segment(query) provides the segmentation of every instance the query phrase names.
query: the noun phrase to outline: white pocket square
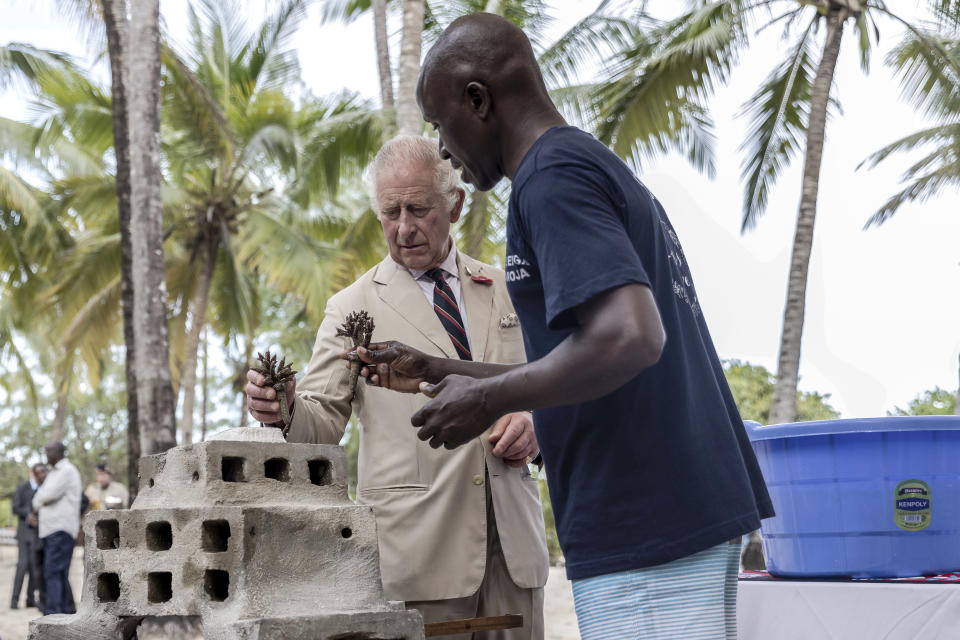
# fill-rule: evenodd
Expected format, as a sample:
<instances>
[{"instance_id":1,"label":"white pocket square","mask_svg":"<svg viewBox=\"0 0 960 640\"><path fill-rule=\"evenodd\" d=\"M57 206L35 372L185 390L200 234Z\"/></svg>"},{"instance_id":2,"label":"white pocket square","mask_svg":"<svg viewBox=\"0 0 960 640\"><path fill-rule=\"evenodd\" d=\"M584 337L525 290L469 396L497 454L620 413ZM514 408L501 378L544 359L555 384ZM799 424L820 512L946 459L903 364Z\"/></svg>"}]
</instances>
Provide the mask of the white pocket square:
<instances>
[{"instance_id":1,"label":"white pocket square","mask_svg":"<svg viewBox=\"0 0 960 640\"><path fill-rule=\"evenodd\" d=\"M519 326L519 319L515 313L510 313L502 316L499 322L499 328L504 329Z\"/></svg>"}]
</instances>

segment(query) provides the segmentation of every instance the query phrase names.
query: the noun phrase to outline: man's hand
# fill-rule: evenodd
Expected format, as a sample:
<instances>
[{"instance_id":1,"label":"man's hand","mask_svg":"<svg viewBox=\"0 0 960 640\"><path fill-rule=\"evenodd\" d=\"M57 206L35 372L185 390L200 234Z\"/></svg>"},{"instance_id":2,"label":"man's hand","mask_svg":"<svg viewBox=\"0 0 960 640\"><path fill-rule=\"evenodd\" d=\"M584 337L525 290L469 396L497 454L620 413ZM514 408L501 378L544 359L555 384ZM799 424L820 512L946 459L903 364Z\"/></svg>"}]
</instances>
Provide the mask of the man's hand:
<instances>
[{"instance_id":1,"label":"man's hand","mask_svg":"<svg viewBox=\"0 0 960 640\"><path fill-rule=\"evenodd\" d=\"M485 431L502 413L492 406L488 399L484 382L473 378L457 375L449 375L437 384L421 383L420 388L423 393L434 398L412 416L411 421L412 425L420 428L417 435L421 440L428 441L431 447L453 449L477 437Z\"/></svg>"},{"instance_id":2,"label":"man's hand","mask_svg":"<svg viewBox=\"0 0 960 640\"><path fill-rule=\"evenodd\" d=\"M249 413L256 420L264 425L282 427L282 421L280 405L277 397L277 393L272 387L264 386L265 376L250 368L247 372L248 383L245 388ZM292 417L295 397L296 380L292 377L286 384L286 396L288 400L288 408Z\"/></svg>"},{"instance_id":3,"label":"man's hand","mask_svg":"<svg viewBox=\"0 0 960 640\"><path fill-rule=\"evenodd\" d=\"M505 415L497 420L488 439L494 446L492 453L503 459L508 466L517 468L523 466L540 452L533 426L532 415L528 412L519 412Z\"/></svg>"},{"instance_id":4,"label":"man's hand","mask_svg":"<svg viewBox=\"0 0 960 640\"><path fill-rule=\"evenodd\" d=\"M36 511L29 514L27 519L30 526L34 527L38 527L38 517Z\"/></svg>"},{"instance_id":5,"label":"man's hand","mask_svg":"<svg viewBox=\"0 0 960 640\"><path fill-rule=\"evenodd\" d=\"M434 379L431 364L435 358L396 341L369 344L368 348L358 347L357 354L363 362L368 364L361 369L361 373L366 379L368 384L406 393L418 393L422 382L429 382ZM341 357L346 358L348 352Z\"/></svg>"}]
</instances>

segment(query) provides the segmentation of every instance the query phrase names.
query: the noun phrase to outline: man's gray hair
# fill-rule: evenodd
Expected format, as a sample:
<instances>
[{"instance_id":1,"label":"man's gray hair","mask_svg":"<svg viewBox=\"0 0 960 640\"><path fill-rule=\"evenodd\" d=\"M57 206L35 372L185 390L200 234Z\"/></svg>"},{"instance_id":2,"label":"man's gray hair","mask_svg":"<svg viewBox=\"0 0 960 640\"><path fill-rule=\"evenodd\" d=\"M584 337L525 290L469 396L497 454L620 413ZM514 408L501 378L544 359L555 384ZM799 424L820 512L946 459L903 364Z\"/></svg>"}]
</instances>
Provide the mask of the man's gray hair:
<instances>
[{"instance_id":1,"label":"man's gray hair","mask_svg":"<svg viewBox=\"0 0 960 640\"><path fill-rule=\"evenodd\" d=\"M383 145L366 171L365 180L370 203L375 213L379 216L380 210L377 187L379 177L383 171L387 171L394 167L413 166L418 165L434 168L433 185L435 193L442 198L447 208L452 208L457 200L457 190L459 186L459 177L449 161L440 157L437 141L425 137L409 135L399 135L389 140Z\"/></svg>"}]
</instances>

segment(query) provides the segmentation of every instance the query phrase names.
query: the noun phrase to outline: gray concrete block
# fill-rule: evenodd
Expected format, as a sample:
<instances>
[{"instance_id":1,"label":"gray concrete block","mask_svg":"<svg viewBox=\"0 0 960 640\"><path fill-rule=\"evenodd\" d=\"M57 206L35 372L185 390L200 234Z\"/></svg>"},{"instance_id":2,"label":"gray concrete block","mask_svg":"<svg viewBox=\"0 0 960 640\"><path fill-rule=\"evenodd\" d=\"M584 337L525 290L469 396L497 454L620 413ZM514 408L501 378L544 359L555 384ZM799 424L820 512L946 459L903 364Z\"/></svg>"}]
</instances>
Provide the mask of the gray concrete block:
<instances>
[{"instance_id":1,"label":"gray concrete block","mask_svg":"<svg viewBox=\"0 0 960 640\"><path fill-rule=\"evenodd\" d=\"M77 615L46 616L30 624L30 640L130 638L182 623L194 633L199 619L206 638L324 638L419 639L424 634L421 616L385 599L380 578L376 522L371 508L352 503L346 495L346 458L342 447L286 443L271 429L239 429L227 434L237 439L217 439L140 459L140 493L130 510L94 511L84 518L85 546L84 583Z\"/></svg>"}]
</instances>

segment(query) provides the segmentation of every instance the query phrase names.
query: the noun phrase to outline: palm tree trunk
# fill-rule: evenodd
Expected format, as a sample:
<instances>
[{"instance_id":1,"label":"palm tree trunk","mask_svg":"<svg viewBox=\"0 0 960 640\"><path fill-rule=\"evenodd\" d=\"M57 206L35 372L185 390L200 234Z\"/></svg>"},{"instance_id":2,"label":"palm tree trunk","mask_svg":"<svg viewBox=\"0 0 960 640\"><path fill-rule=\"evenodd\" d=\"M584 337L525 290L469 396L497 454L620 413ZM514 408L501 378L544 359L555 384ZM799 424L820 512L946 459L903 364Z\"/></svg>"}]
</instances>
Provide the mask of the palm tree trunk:
<instances>
[{"instance_id":1,"label":"palm tree trunk","mask_svg":"<svg viewBox=\"0 0 960 640\"><path fill-rule=\"evenodd\" d=\"M249 416L247 405L247 399L245 394L242 390L243 382L241 382L241 389L240 393L241 403L241 414L240 427L247 427ZM253 339L248 336L247 339L245 349L243 376L245 376L247 369L252 361L253 345Z\"/></svg>"},{"instance_id":2,"label":"palm tree trunk","mask_svg":"<svg viewBox=\"0 0 960 640\"><path fill-rule=\"evenodd\" d=\"M489 193L475 189L472 194L470 206L463 227L464 239L464 252L469 256L482 260L483 243L487 235L487 229L492 208L490 204Z\"/></svg>"},{"instance_id":3,"label":"palm tree trunk","mask_svg":"<svg viewBox=\"0 0 960 640\"><path fill-rule=\"evenodd\" d=\"M142 455L150 455L164 451L176 445L175 430L175 404L169 368L162 219L160 153L160 53L158 0L138 0L130 5L130 42L137 44L129 48L128 117L130 154L132 277L134 292L134 307L133 311L139 429Z\"/></svg>"},{"instance_id":4,"label":"palm tree trunk","mask_svg":"<svg viewBox=\"0 0 960 640\"><path fill-rule=\"evenodd\" d=\"M53 422L50 429L50 441L63 441L66 432L65 425L67 414L69 407L69 393L72 381L72 361L63 370L57 385L57 403Z\"/></svg>"},{"instance_id":5,"label":"palm tree trunk","mask_svg":"<svg viewBox=\"0 0 960 640\"><path fill-rule=\"evenodd\" d=\"M200 249L200 277L191 302L192 323L185 340L185 355L180 377L183 394L183 403L181 419L181 445L188 445L193 443L193 412L195 403L196 381L196 369L200 335L206 323L207 306L219 243L216 235L212 235Z\"/></svg>"},{"instance_id":6,"label":"palm tree trunk","mask_svg":"<svg viewBox=\"0 0 960 640\"><path fill-rule=\"evenodd\" d=\"M123 330L125 349L125 367L127 406L127 452L128 456L127 479L131 502L136 497L140 446L136 387L137 389L133 321L132 253L130 233L130 187L129 144L127 122L127 106L125 90L125 63L127 35L126 5L124 0L100 0L105 26L111 72L112 114L116 171L117 212L119 221L121 245L121 275Z\"/></svg>"},{"instance_id":7,"label":"palm tree trunk","mask_svg":"<svg viewBox=\"0 0 960 640\"><path fill-rule=\"evenodd\" d=\"M804 317L806 288L812 245L828 103L845 21L849 14L845 8L833 8L827 19L828 27L823 52L812 87L801 198L793 247L779 356L778 371L770 415L770 424L795 422L799 365Z\"/></svg>"},{"instance_id":8,"label":"palm tree trunk","mask_svg":"<svg viewBox=\"0 0 960 640\"><path fill-rule=\"evenodd\" d=\"M201 419L201 442L205 441L207 425L208 389L209 380L208 377L208 328L204 325L203 340L202 379L202 396Z\"/></svg>"},{"instance_id":9,"label":"palm tree trunk","mask_svg":"<svg viewBox=\"0 0 960 640\"><path fill-rule=\"evenodd\" d=\"M384 139L392 138L395 128L395 120L392 70L390 64L390 57L387 30L386 7L386 0L372 0L372 5L379 79L380 83Z\"/></svg>"},{"instance_id":10,"label":"palm tree trunk","mask_svg":"<svg viewBox=\"0 0 960 640\"><path fill-rule=\"evenodd\" d=\"M403 0L403 21L400 56L398 70L397 123L398 133L402 135L418 135L422 128L422 120L415 94L416 85L420 69L420 61L425 9L425 0Z\"/></svg>"}]
</instances>

